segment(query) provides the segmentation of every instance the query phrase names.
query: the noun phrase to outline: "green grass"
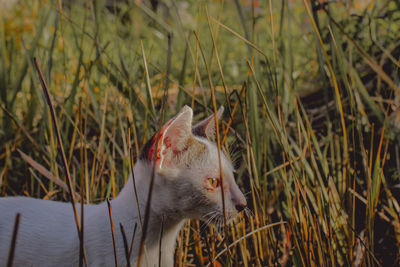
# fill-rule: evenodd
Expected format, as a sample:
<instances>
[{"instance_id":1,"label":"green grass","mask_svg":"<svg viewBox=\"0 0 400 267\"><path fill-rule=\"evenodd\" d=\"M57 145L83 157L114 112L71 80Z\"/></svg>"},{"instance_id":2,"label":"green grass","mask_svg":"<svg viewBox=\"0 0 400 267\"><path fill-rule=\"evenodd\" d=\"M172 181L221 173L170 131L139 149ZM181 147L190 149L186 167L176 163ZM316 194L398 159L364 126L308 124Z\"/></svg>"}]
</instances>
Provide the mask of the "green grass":
<instances>
[{"instance_id":1,"label":"green grass","mask_svg":"<svg viewBox=\"0 0 400 267\"><path fill-rule=\"evenodd\" d=\"M361 1L333 2L321 8L316 1L260 1L252 8L251 1L161 1L158 11L153 11L147 1L109 1L109 8L101 1L72 2L60 7L59 1L22 1L0 15L0 195L20 195L68 201L66 181L57 149L57 138L32 59L37 58L52 95L74 189L88 203L96 203L117 195L130 173L131 152L135 159L141 147L157 128L167 67L168 34L172 34L171 61L168 78L168 92L164 120L173 115L185 104L194 107L195 121L202 118L222 104L226 109L220 132L220 145L230 153L238 170L237 182L246 194L253 215L240 217L235 225L229 225L227 242L210 226L203 231L201 222L191 221L181 231L176 252L176 265L206 265L217 257L218 262L227 266L268 266L275 265L318 266L388 266L400 264L400 193L399 116L400 108L399 61L400 55L399 32L400 6L394 1Z\"/></svg>"}]
</instances>

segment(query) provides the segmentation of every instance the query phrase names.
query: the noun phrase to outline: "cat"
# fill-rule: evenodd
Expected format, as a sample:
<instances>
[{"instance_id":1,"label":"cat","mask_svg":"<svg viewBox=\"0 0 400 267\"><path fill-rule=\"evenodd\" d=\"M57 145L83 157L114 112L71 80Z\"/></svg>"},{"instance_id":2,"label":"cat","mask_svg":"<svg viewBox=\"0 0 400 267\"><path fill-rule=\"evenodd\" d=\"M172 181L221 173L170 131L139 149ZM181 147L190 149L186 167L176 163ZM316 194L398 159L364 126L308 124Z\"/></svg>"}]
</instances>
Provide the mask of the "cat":
<instances>
[{"instance_id":1,"label":"cat","mask_svg":"<svg viewBox=\"0 0 400 267\"><path fill-rule=\"evenodd\" d=\"M166 266L174 266L174 252L177 235L187 219L199 219L204 221L221 222L223 218L219 157L216 144L211 141L215 135L215 123L214 114L192 127L193 110L185 105L179 113L162 127L159 133L157 152L156 147L157 133L144 145L133 171L142 221L144 216L153 166L155 171L148 227L145 242L145 251L141 262L143 266ZM0 197L0 266L6 266L16 213L20 213L21 217L15 251L14 266L78 266L79 254L79 239L71 204L25 197ZM88 266L114 266L114 251L107 202L97 204L84 205L84 244ZM141 236L141 228L134 191L132 173L126 184L116 198L111 203L114 226L117 259L120 266L127 266L123 240L119 225L123 224L129 244L133 235L134 224L138 224L130 261L134 267L137 263ZM228 221L234 219L247 205L245 197L234 180L234 168L222 150L220 154L225 203L225 216ZM222 106L217 113L218 120L221 117L223 110ZM80 215L80 204L76 205Z\"/></svg>"}]
</instances>

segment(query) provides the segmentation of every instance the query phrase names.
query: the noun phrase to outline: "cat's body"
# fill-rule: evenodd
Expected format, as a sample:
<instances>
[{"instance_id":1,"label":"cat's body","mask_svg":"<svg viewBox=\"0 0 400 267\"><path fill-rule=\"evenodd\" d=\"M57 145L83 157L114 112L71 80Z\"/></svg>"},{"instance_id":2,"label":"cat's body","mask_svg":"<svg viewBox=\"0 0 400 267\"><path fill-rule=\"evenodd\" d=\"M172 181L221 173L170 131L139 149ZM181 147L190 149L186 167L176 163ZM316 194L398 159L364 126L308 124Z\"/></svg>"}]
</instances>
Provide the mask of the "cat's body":
<instances>
[{"instance_id":1,"label":"cat's body","mask_svg":"<svg viewBox=\"0 0 400 267\"><path fill-rule=\"evenodd\" d=\"M7 259L15 216L17 212L22 213L19 229L14 266L77 266L79 257L79 239L72 208L70 203L66 203L21 197L11 197L0 200L0 215L10 219L0 223L0 266L5 265ZM114 266L113 244L107 204L104 202L97 205L84 205L84 243L89 266ZM163 266L172 266L174 247L177 234L185 220L181 218L164 218L166 214L157 214L152 210L146 240L146 255L143 260L145 266L158 266L159 258L159 245L161 226L164 222L161 256ZM141 228L133 192L132 178L130 178L123 191L111 202L118 259L119 264L126 266L125 253L122 236L119 225L123 225L129 244L132 237L135 224L137 224L137 230L135 238L135 245L133 252L137 254L141 233ZM139 194L146 191L142 186L138 185L137 190ZM143 214L145 208L144 201L141 205L141 210ZM153 204L157 204L157 196L153 200ZM79 215L81 205L77 205Z\"/></svg>"},{"instance_id":2,"label":"cat's body","mask_svg":"<svg viewBox=\"0 0 400 267\"><path fill-rule=\"evenodd\" d=\"M191 123L192 113L190 108L186 107L162 128L159 140L160 151L154 156L156 136L145 147L140 158L135 166L134 173L141 214L144 216L153 164L153 159L156 155L156 169L146 241L146 247L141 266L163 266L173 266L173 258L176 238L185 221L190 218L221 221L222 213L221 194L217 178L219 174L218 151L214 144L200 135L212 133L213 118L210 117L194 127L193 132L201 136L192 135ZM21 216L13 266L77 266L79 257L79 241L72 208L70 203L66 203L22 197L0 198L0 266L5 266L9 250L15 215L19 212ZM107 204L104 202L97 205L84 205L84 245L89 266L114 266L114 254L111 230ZM124 227L129 247L135 224L138 225L132 255L130 261L136 263L142 231L136 204L132 176L119 194L111 203L118 261L120 266L126 266L126 258L120 224ZM233 179L232 166L228 159L221 153L221 164L224 180L226 215L228 219L234 218L247 203ZM76 206L80 215L80 205Z\"/></svg>"}]
</instances>

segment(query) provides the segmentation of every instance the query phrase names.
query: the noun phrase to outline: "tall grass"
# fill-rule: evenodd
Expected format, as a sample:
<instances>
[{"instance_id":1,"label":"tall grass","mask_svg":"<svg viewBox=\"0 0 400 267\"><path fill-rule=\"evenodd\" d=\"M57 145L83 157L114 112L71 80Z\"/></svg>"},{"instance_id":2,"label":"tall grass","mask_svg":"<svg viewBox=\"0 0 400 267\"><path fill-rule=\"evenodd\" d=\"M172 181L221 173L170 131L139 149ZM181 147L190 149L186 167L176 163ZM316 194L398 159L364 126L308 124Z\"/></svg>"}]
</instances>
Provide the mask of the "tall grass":
<instances>
[{"instance_id":1,"label":"tall grass","mask_svg":"<svg viewBox=\"0 0 400 267\"><path fill-rule=\"evenodd\" d=\"M57 138L50 112L45 103L32 59L38 59L52 95L76 199L85 203L96 203L116 196L126 181L134 161L142 146L158 127L164 87L168 83L164 120L175 114L185 103L193 107L196 121L209 114L223 104L226 111L219 133L221 148L229 152L237 170L237 182L245 193L252 213L241 216L222 233L198 221L189 221L179 234L175 258L177 266L205 265L250 266L290 265L303 266L388 266L400 264L400 211L399 96L399 4L393 1L340 1L336 2L300 1L160 1L156 10L143 1L65 1L21 1L0 16L0 195L24 195L46 199L69 200L66 178L57 157ZM173 36L169 74L166 67L169 34Z\"/></svg>"}]
</instances>

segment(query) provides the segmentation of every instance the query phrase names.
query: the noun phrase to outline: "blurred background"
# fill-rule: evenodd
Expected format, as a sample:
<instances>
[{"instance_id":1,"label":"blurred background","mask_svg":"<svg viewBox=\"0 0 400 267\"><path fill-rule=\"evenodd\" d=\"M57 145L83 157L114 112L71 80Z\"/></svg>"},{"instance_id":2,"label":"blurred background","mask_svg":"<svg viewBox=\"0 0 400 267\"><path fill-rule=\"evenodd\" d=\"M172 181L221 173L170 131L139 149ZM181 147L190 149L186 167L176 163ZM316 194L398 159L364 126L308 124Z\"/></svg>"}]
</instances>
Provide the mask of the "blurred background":
<instances>
[{"instance_id":1,"label":"blurred background","mask_svg":"<svg viewBox=\"0 0 400 267\"><path fill-rule=\"evenodd\" d=\"M170 118L185 104L193 108L196 121L213 112L212 101L225 106L220 138L224 149L229 153L237 171L237 182L246 196L251 212L240 216L229 228L229 237L198 221L189 221L179 235L175 256L176 266L397 266L400 262L400 154L399 150L400 110L399 58L400 54L400 2L387 0L302 0L227 0L197 1L159 0L41 0L0 0L0 196L22 195L68 202L68 193L53 126L33 61L34 56L39 63L52 96L75 191L85 203L97 203L116 196L127 179L134 161L145 142L157 130L164 87L167 94L164 120ZM170 54L167 36L171 36Z\"/></svg>"}]
</instances>

